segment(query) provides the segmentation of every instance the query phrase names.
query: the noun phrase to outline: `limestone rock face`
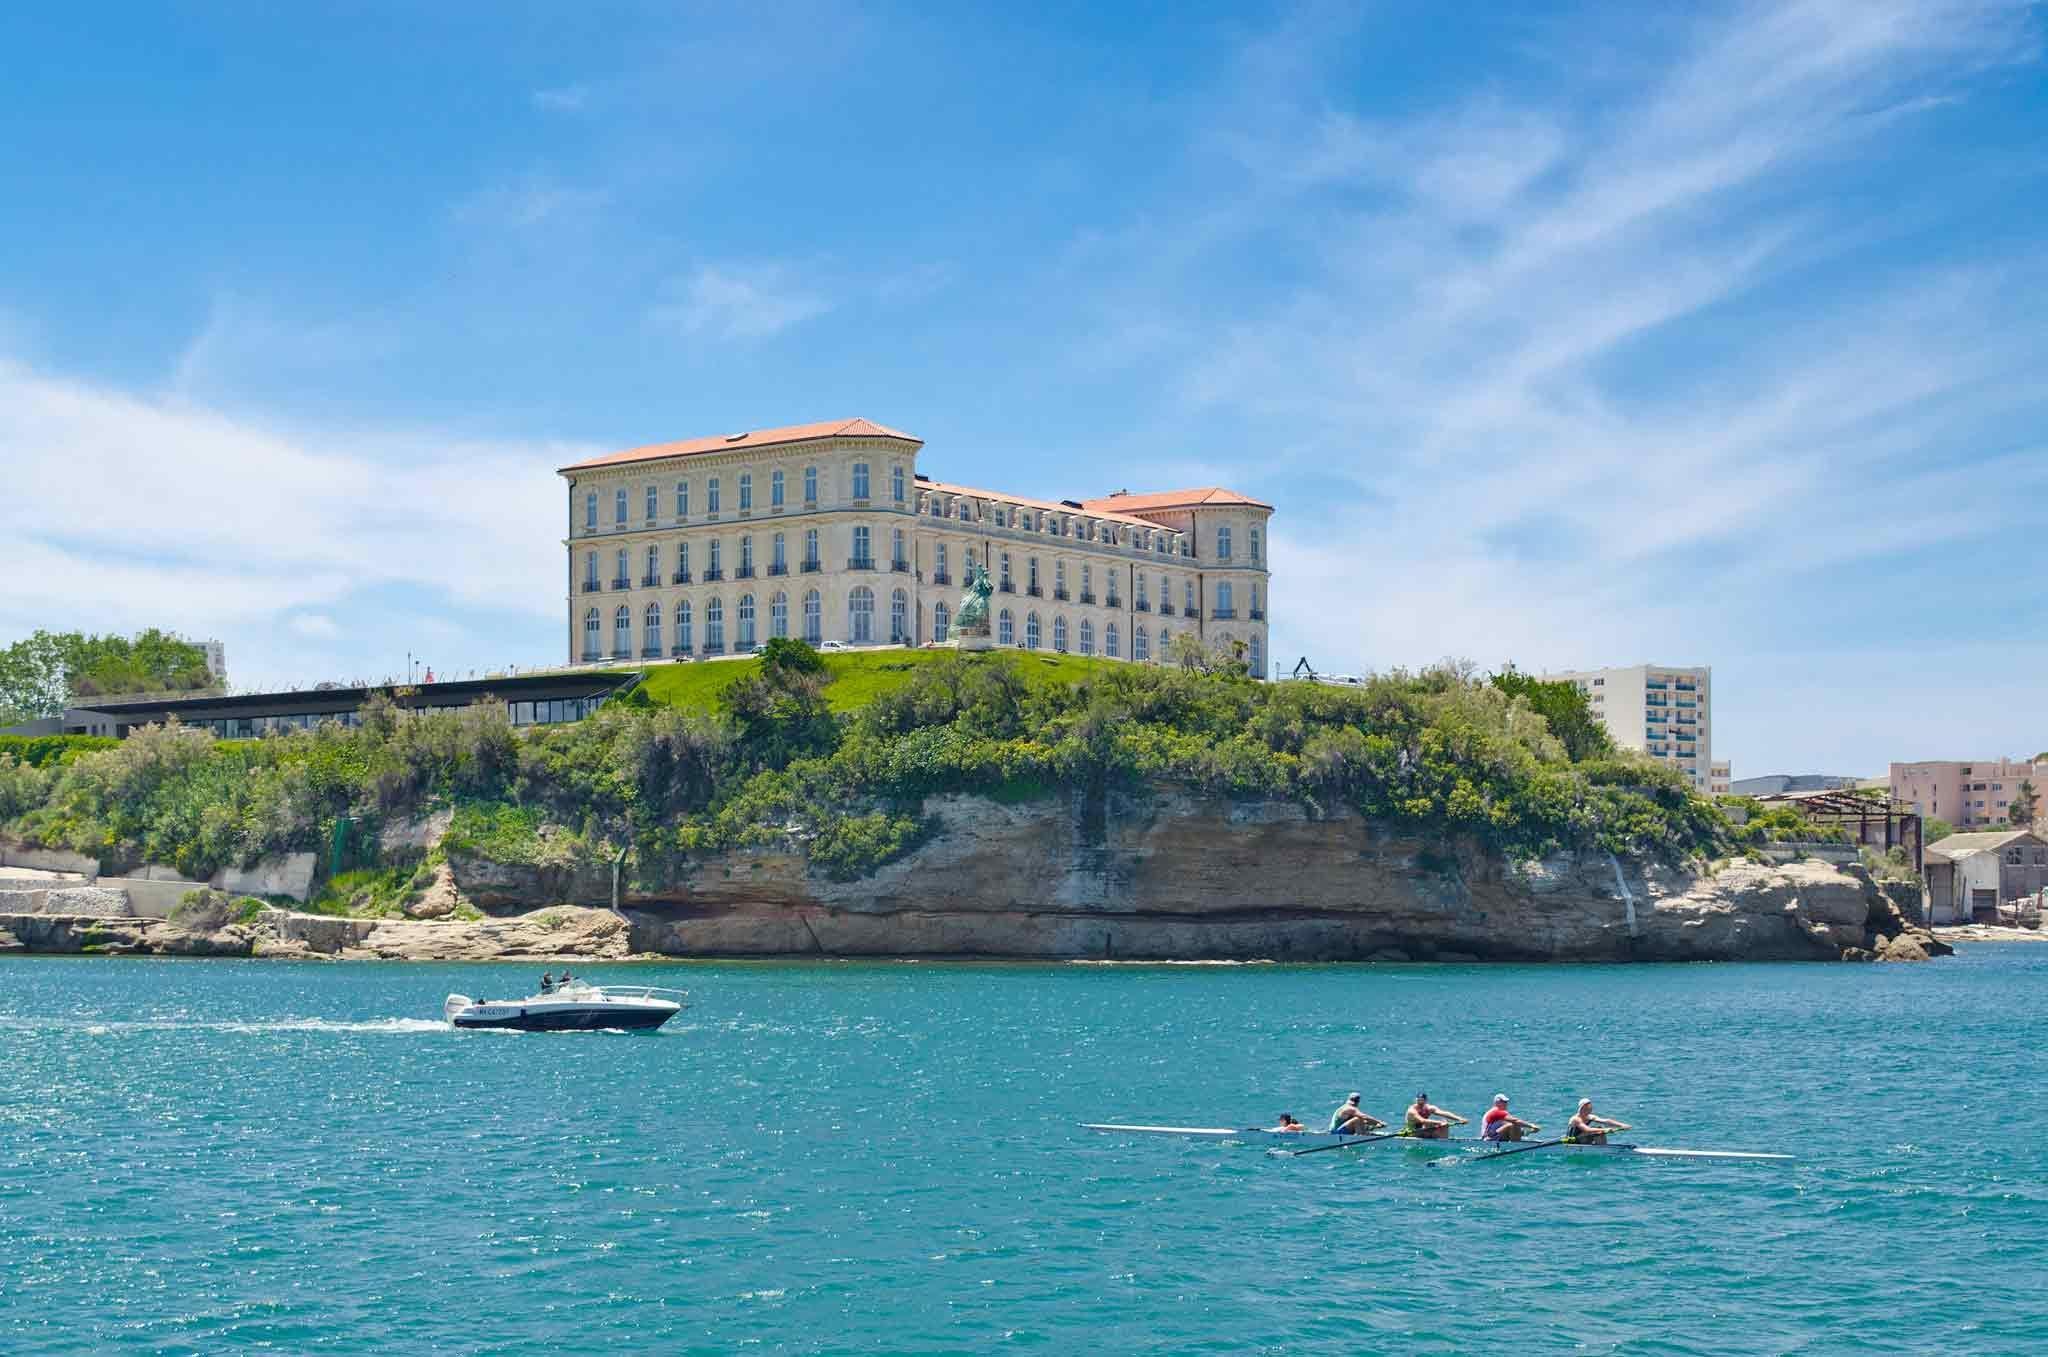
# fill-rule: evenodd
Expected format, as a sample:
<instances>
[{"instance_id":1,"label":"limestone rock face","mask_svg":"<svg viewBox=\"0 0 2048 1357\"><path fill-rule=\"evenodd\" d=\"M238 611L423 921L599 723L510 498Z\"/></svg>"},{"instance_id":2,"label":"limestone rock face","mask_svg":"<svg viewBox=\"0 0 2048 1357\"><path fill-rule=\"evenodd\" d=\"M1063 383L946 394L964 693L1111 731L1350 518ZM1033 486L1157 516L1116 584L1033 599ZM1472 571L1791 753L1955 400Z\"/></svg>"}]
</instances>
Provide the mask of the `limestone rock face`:
<instances>
[{"instance_id":1,"label":"limestone rock face","mask_svg":"<svg viewBox=\"0 0 2048 1357\"><path fill-rule=\"evenodd\" d=\"M618 958L627 955L630 932L626 919L610 911L564 906L535 911L518 917L464 921L395 919L344 919L271 911L257 920L265 934L258 955L358 959L475 960L522 958Z\"/></svg>"}]
</instances>

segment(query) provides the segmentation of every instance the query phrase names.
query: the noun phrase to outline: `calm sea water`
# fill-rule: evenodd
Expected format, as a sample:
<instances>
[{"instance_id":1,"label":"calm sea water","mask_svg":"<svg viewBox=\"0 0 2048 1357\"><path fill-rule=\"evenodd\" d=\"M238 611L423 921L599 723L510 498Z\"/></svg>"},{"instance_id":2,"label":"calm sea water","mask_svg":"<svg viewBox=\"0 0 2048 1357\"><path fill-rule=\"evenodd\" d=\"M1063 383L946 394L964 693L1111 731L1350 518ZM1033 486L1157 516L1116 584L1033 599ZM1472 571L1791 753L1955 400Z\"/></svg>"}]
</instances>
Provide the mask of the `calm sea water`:
<instances>
[{"instance_id":1,"label":"calm sea water","mask_svg":"<svg viewBox=\"0 0 2048 1357\"><path fill-rule=\"evenodd\" d=\"M1150 1352L1469 1351L1490 1343L1530 1352L2022 1352L2048 1349L2048 1153L2040 1136L2040 996L2048 990L2048 947L1984 945L1926 967L1179 967L719 964L591 967L592 973L690 988L693 1007L657 1036L455 1034L434 1021L445 993L523 995L539 967L25 958L0 961L0 1350L9 1353L286 1351L1055 1351ZM1317 1123L1354 1087L1385 1117L1419 1088L1472 1116L1501 1088L1523 1114L1557 1126L1582 1090L1658 1144L1794 1149L1794 1165L1519 1158L1437 1165L1395 1148L1288 1159L1254 1147L1113 1139L1076 1129L1083 1119L1245 1126L1287 1111Z\"/></svg>"}]
</instances>

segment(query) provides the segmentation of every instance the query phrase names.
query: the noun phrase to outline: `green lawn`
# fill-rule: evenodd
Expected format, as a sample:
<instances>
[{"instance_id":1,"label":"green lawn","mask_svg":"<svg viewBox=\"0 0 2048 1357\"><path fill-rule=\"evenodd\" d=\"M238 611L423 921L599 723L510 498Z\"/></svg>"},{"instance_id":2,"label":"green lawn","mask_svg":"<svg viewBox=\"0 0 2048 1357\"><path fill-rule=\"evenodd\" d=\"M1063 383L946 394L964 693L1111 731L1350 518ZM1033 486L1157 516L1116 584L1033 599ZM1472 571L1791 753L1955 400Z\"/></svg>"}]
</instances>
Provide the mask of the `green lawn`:
<instances>
[{"instance_id":1,"label":"green lawn","mask_svg":"<svg viewBox=\"0 0 2048 1357\"><path fill-rule=\"evenodd\" d=\"M901 683L916 667L934 662L955 653L946 649L827 651L823 655L829 677L824 693L831 709L843 712L856 710ZM758 670L759 660L739 659L650 666L643 687L651 699L666 705L709 709L715 706L718 692L735 678ZM1014 659L1027 680L1036 683L1072 683L1115 660L1006 649L989 652L989 660Z\"/></svg>"}]
</instances>

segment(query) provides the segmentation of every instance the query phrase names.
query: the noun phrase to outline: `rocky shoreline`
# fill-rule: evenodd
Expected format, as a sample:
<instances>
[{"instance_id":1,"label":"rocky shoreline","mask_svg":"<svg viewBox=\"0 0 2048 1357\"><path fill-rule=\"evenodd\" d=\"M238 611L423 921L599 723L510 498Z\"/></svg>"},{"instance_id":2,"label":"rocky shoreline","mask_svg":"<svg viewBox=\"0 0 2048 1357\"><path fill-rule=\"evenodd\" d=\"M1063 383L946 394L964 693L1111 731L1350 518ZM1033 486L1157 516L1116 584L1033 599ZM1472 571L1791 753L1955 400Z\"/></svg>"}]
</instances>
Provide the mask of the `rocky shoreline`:
<instances>
[{"instance_id":1,"label":"rocky shoreline","mask_svg":"<svg viewBox=\"0 0 2048 1357\"><path fill-rule=\"evenodd\" d=\"M1007 805L965 796L935 799L939 830L912 854L857 882L829 882L810 869L801 842L708 858L655 882L446 854L411 917L347 918L244 905L207 891L160 919L118 914L88 885L10 897L36 903L24 913L0 905L0 950L59 953L431 960L592 960L634 957L897 957L987 959L1374 961L1925 960L1953 949L1909 918L1915 891L1821 862L1658 865L1584 853L1516 864L1469 843L1420 839L1344 812L1317 816L1292 803L1172 797L1088 805L1076 800ZM436 848L436 825L401 827L422 852Z\"/></svg>"}]
</instances>

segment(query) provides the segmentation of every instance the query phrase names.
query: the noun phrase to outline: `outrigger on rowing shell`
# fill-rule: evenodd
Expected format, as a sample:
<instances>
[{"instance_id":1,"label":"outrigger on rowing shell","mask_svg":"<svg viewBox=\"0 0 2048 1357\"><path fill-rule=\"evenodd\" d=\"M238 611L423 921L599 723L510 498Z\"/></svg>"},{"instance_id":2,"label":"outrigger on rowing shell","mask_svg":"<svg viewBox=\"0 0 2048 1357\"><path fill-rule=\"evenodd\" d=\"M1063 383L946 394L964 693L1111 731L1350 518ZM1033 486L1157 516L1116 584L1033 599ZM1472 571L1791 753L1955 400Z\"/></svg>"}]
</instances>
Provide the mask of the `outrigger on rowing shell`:
<instances>
[{"instance_id":1,"label":"outrigger on rowing shell","mask_svg":"<svg viewBox=\"0 0 2048 1357\"><path fill-rule=\"evenodd\" d=\"M599 986L565 976L561 982L545 981L541 993L516 1000L476 1000L461 994L449 994L444 1004L444 1017L454 1028L528 1031L655 1030L684 1008L685 991L652 986Z\"/></svg>"}]
</instances>

